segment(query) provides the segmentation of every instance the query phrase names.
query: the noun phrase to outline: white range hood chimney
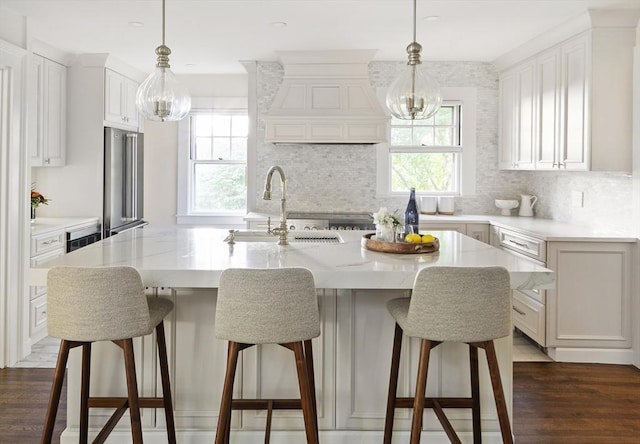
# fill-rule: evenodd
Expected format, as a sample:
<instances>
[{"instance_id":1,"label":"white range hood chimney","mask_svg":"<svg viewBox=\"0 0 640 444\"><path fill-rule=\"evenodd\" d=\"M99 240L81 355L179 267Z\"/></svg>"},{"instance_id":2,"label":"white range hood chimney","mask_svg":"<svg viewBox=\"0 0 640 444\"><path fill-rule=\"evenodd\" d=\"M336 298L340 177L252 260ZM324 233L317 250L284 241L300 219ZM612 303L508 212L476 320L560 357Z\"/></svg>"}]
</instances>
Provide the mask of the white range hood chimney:
<instances>
[{"instance_id":1,"label":"white range hood chimney","mask_svg":"<svg viewBox=\"0 0 640 444\"><path fill-rule=\"evenodd\" d=\"M265 116L265 141L273 143L310 143L363 144L387 142L387 123L390 118L381 106L369 81L368 72L368 65L377 50L336 50L334 51L281 51L276 53L284 66L284 79L269 111Z\"/></svg>"}]
</instances>

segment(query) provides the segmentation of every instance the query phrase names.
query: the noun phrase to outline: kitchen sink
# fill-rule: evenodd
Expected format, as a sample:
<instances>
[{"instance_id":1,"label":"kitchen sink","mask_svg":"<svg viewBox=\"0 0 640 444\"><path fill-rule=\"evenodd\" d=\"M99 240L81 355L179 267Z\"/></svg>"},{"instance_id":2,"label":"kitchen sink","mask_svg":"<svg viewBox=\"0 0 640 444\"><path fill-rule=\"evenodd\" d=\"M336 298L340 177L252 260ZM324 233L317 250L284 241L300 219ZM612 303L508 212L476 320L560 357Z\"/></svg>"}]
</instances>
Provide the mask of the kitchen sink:
<instances>
[{"instance_id":1,"label":"kitchen sink","mask_svg":"<svg viewBox=\"0 0 640 444\"><path fill-rule=\"evenodd\" d=\"M317 232L289 232L288 239L288 243L342 243L344 242L341 236L335 232L325 232L319 231ZM236 242L276 242L279 240L278 236L259 230L238 230L233 232L233 240ZM225 243L230 241L231 234L224 239Z\"/></svg>"}]
</instances>

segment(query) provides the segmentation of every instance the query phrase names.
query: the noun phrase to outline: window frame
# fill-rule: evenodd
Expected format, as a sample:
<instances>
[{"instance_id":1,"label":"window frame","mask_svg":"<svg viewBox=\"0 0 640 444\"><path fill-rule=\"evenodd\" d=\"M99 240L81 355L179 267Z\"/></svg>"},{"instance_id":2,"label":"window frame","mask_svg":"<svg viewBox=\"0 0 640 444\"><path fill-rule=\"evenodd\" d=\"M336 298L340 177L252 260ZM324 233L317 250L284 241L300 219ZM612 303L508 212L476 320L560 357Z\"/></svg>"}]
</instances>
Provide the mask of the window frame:
<instances>
[{"instance_id":1,"label":"window frame","mask_svg":"<svg viewBox=\"0 0 640 444\"><path fill-rule=\"evenodd\" d=\"M211 113L217 110L231 114L245 113L249 119L248 97L224 98L213 98L193 97L192 102L192 108L189 114L178 123L178 165L177 224L193 224L222 225L239 224L244 222L244 217L248 210L249 202L246 203L247 207L241 210L218 212L194 212L193 207L193 169L195 164L191 159L192 150L191 135L191 116L195 114L204 114ZM209 163L220 164L244 164L246 169L245 186L247 186L249 171L249 133L247 139L247 158L243 161L236 160L216 161L198 161L197 163L205 164Z\"/></svg>"},{"instance_id":2,"label":"window frame","mask_svg":"<svg viewBox=\"0 0 640 444\"><path fill-rule=\"evenodd\" d=\"M424 191L416 192L419 196L423 195L466 196L475 194L476 176L476 119L477 89L473 87L445 87L441 89L443 97L443 104L461 105L459 116L460 122L459 145L455 146L432 146L428 147L391 145L391 141L377 145L377 197L394 197L405 196L410 191L391 191L391 154L401 152L451 152L458 153L454 175L458 175L459 190L455 192L428 192ZM386 89L379 89L377 92L382 101L386 95ZM388 135L390 141L391 127L390 121L387 126Z\"/></svg>"}]
</instances>

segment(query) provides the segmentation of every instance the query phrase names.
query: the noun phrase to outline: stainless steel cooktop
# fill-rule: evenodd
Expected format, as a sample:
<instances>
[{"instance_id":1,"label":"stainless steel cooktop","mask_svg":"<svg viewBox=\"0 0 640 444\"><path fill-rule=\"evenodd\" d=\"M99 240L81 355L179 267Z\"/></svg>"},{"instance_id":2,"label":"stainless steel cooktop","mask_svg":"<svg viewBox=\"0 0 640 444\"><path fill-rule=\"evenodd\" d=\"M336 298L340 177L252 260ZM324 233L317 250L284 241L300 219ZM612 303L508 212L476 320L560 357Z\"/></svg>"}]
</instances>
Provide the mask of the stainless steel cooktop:
<instances>
[{"instance_id":1,"label":"stainless steel cooktop","mask_svg":"<svg viewBox=\"0 0 640 444\"><path fill-rule=\"evenodd\" d=\"M287 214L287 219L290 230L314 230L318 229L347 230L367 230L374 229L373 219L371 213L357 212L304 212L292 211Z\"/></svg>"}]
</instances>

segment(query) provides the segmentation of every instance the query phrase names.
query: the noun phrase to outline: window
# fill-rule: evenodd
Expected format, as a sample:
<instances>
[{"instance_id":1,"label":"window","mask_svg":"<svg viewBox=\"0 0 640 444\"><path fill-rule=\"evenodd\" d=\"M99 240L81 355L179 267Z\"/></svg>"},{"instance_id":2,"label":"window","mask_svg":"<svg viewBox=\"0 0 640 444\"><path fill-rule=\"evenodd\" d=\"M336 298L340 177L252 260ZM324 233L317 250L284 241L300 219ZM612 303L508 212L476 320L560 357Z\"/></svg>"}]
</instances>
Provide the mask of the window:
<instances>
[{"instance_id":1,"label":"window","mask_svg":"<svg viewBox=\"0 0 640 444\"><path fill-rule=\"evenodd\" d=\"M392 118L391 122L390 135L391 192L403 192L414 186L418 193L425 192L459 192L459 183L460 125L460 111L461 105L444 104L434 116L429 119L411 121Z\"/></svg>"},{"instance_id":2,"label":"window","mask_svg":"<svg viewBox=\"0 0 640 444\"><path fill-rule=\"evenodd\" d=\"M203 100L194 99L194 105L190 114L180 122L180 149L179 170L181 174L178 207L179 216L223 216L244 215L246 211L247 187L247 163L248 113L245 100L239 100L245 107L240 109L231 99Z\"/></svg>"},{"instance_id":3,"label":"window","mask_svg":"<svg viewBox=\"0 0 640 444\"><path fill-rule=\"evenodd\" d=\"M411 121L391 118L389 144L380 144L378 150L378 194L382 196L406 194L411 187L415 187L418 194L447 195L474 194L475 187L475 88L443 88L444 102L437 114L429 119Z\"/></svg>"}]
</instances>

